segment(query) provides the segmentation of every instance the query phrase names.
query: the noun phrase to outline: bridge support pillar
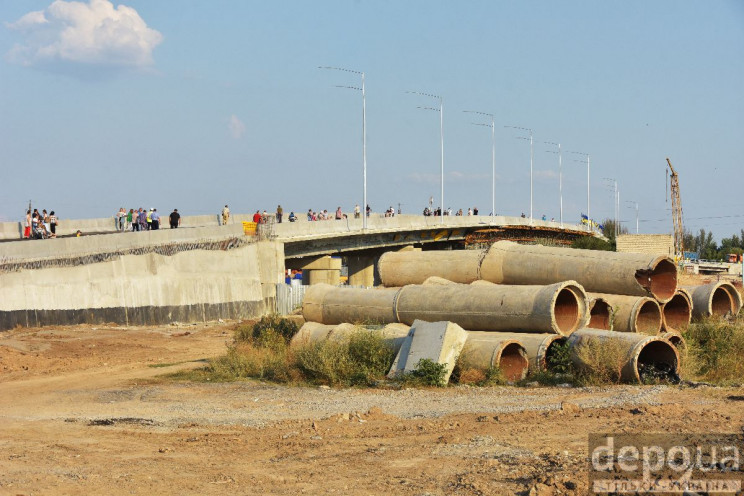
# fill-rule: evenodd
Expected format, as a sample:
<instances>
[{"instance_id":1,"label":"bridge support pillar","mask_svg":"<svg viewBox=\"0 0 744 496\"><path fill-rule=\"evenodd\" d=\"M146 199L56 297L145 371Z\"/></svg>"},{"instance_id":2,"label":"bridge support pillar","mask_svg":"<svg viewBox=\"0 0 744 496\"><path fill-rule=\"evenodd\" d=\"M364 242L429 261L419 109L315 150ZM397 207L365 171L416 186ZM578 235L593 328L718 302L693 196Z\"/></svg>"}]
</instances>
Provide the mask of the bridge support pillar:
<instances>
[{"instance_id":1,"label":"bridge support pillar","mask_svg":"<svg viewBox=\"0 0 744 496\"><path fill-rule=\"evenodd\" d=\"M348 269L348 283L352 286L358 286L371 287L375 285L375 264L378 257L361 255L350 255L347 257Z\"/></svg>"},{"instance_id":2,"label":"bridge support pillar","mask_svg":"<svg viewBox=\"0 0 744 496\"><path fill-rule=\"evenodd\" d=\"M327 284L336 285L340 284L341 259L328 256L324 256L303 264L299 267L303 272L303 283L311 285L323 283Z\"/></svg>"}]
</instances>

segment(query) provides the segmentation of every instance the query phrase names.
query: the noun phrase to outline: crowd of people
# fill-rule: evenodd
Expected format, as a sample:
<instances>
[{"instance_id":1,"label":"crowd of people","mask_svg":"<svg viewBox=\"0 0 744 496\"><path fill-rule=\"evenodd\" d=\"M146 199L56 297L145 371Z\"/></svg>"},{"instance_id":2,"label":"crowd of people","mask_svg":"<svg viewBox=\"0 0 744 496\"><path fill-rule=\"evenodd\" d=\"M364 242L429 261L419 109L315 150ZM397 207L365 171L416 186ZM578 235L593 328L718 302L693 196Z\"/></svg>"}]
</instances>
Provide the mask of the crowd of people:
<instances>
[{"instance_id":1,"label":"crowd of people","mask_svg":"<svg viewBox=\"0 0 744 496\"><path fill-rule=\"evenodd\" d=\"M32 210L27 210L24 228L24 233L23 237L27 239L44 239L56 237L56 230L58 223L58 219L54 211L47 212L44 208L41 213L36 209Z\"/></svg>"},{"instance_id":2,"label":"crowd of people","mask_svg":"<svg viewBox=\"0 0 744 496\"><path fill-rule=\"evenodd\" d=\"M441 207L438 207L434 209L430 207L426 207L423 212L423 216L452 216L453 212L451 208L446 209L443 213ZM477 207L469 208L468 209L466 214L463 211L463 208L454 213L454 216L462 216L467 215L468 216L479 215L479 211Z\"/></svg>"},{"instance_id":3,"label":"crowd of people","mask_svg":"<svg viewBox=\"0 0 744 496\"><path fill-rule=\"evenodd\" d=\"M117 229L122 232L133 232L140 231L157 230L161 228L161 217L156 208L150 208L149 211L141 207L136 210L131 207L128 212L123 206L115 215ZM170 228L178 228L181 224L181 217L177 208L168 216L168 220Z\"/></svg>"}]
</instances>

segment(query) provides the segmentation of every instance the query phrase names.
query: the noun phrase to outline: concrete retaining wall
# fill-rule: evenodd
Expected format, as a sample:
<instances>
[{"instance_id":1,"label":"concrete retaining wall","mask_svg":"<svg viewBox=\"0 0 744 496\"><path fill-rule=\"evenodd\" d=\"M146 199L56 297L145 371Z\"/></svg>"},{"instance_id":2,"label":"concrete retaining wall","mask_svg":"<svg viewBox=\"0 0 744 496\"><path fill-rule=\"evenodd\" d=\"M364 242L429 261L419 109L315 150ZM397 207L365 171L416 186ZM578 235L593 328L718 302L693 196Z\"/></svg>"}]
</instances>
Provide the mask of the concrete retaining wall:
<instances>
[{"instance_id":1,"label":"concrete retaining wall","mask_svg":"<svg viewBox=\"0 0 744 496\"><path fill-rule=\"evenodd\" d=\"M617 252L656 254L660 254L673 257L674 253L673 240L672 235L666 234L627 234L617 236Z\"/></svg>"},{"instance_id":2,"label":"concrete retaining wall","mask_svg":"<svg viewBox=\"0 0 744 496\"><path fill-rule=\"evenodd\" d=\"M33 326L112 322L130 325L161 324L175 321L186 322L213 320L219 318L246 318L258 316L273 310L276 283L283 282L284 255L282 243L258 242L227 249L194 249L167 255L152 253L137 255L118 255L107 261L71 266L44 266L40 268L0 272L0 330L21 326ZM22 241L23 245L48 244ZM70 241L82 242L86 238L70 238ZM137 236L121 234L123 238Z\"/></svg>"}]
</instances>

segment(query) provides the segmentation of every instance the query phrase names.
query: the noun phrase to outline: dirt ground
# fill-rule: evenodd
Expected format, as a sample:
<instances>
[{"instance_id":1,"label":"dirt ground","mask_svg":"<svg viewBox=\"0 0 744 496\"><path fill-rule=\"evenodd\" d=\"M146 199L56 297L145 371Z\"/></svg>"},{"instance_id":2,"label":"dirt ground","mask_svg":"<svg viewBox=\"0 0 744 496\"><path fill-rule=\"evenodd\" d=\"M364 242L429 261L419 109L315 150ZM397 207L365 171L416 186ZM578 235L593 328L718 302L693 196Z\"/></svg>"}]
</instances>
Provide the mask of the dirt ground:
<instances>
[{"instance_id":1,"label":"dirt ground","mask_svg":"<svg viewBox=\"0 0 744 496\"><path fill-rule=\"evenodd\" d=\"M587 494L587 434L601 432L743 432L742 388L623 386L600 388L451 387L443 390L415 390L292 388L258 382L222 383L185 383L159 379L158 375L204 364L204 359L222 354L231 338L228 323L152 327L86 326L16 330L0 333L0 495L99 494L326 494L481 495L516 494L545 496Z\"/></svg>"}]
</instances>

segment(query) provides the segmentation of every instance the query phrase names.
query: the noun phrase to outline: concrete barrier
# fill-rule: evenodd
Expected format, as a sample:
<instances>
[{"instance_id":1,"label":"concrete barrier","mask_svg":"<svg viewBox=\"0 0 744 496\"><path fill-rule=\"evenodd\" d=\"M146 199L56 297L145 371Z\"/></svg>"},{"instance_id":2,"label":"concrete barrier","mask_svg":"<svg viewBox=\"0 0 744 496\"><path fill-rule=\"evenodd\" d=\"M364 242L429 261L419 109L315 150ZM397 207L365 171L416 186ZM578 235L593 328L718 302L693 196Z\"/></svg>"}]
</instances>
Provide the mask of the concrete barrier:
<instances>
[{"instance_id":1,"label":"concrete barrier","mask_svg":"<svg viewBox=\"0 0 744 496\"><path fill-rule=\"evenodd\" d=\"M255 317L273 311L276 284L283 281L283 244L271 242L257 242L230 249L197 249L177 252L172 255L149 253L138 255L119 255L98 263L86 263L69 266L44 266L38 269L28 269L0 272L0 329L8 329L18 325L30 327L49 325L114 322L129 325L161 324L175 321L186 322ZM23 245L35 244L24 240Z\"/></svg>"}]
</instances>

